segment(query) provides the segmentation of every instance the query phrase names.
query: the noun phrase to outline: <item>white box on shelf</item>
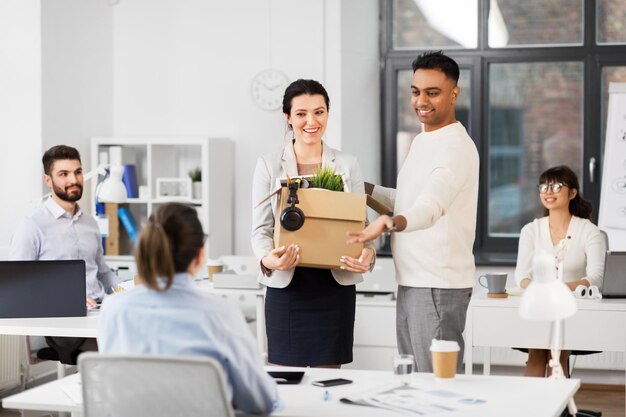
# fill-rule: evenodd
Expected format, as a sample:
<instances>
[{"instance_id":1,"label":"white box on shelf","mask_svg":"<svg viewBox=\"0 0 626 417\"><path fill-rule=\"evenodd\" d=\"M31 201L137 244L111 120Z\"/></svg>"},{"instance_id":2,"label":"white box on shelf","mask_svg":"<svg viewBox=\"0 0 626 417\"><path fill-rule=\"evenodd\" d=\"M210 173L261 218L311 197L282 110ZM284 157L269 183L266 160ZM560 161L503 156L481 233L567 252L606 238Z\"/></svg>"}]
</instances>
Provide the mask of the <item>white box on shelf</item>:
<instances>
[{"instance_id":1,"label":"white box on shelf","mask_svg":"<svg viewBox=\"0 0 626 417\"><path fill-rule=\"evenodd\" d=\"M177 200L184 201L188 201L192 200L192 193L191 178L156 178L156 197L158 200L169 201L173 201Z\"/></svg>"}]
</instances>

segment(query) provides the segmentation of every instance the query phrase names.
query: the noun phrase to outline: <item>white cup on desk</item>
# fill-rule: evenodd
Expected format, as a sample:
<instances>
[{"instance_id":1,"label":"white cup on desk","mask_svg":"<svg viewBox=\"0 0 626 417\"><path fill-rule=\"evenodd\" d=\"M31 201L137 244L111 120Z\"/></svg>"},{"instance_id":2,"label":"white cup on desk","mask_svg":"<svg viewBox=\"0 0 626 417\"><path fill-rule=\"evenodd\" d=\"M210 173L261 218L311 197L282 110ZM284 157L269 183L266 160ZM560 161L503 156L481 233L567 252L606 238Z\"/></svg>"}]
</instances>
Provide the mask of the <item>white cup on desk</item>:
<instances>
[{"instance_id":1,"label":"white cup on desk","mask_svg":"<svg viewBox=\"0 0 626 417\"><path fill-rule=\"evenodd\" d=\"M393 371L397 379L405 383L410 383L411 375L414 371L414 362L415 364L414 356L410 354L398 354L393 357Z\"/></svg>"}]
</instances>

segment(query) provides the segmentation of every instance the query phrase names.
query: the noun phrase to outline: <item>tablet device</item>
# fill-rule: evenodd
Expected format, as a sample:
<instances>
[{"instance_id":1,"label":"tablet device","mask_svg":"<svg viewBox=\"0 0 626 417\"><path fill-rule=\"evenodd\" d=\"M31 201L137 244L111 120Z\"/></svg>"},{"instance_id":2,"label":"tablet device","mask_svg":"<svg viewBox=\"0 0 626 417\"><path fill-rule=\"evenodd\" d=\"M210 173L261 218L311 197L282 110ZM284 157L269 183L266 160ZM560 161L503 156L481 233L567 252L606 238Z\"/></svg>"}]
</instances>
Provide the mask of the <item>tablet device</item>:
<instances>
[{"instance_id":1,"label":"tablet device","mask_svg":"<svg viewBox=\"0 0 626 417\"><path fill-rule=\"evenodd\" d=\"M269 371L268 374L275 380L277 384L299 384L303 378L305 372L301 371Z\"/></svg>"}]
</instances>

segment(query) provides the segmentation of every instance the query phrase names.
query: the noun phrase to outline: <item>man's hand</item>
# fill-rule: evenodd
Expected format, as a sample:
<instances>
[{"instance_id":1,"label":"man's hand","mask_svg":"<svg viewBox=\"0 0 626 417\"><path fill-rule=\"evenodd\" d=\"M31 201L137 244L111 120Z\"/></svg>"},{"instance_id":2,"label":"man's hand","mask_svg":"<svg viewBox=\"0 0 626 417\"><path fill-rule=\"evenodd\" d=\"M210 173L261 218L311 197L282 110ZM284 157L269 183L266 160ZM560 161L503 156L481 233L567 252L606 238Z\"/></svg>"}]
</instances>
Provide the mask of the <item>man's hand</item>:
<instances>
[{"instance_id":1,"label":"man's hand","mask_svg":"<svg viewBox=\"0 0 626 417\"><path fill-rule=\"evenodd\" d=\"M266 256L261 259L262 264L267 268L271 270L278 270L282 271L294 268L299 263L299 246L295 244L292 244L286 247L282 246L274 249Z\"/></svg>"},{"instance_id":2,"label":"man's hand","mask_svg":"<svg viewBox=\"0 0 626 417\"><path fill-rule=\"evenodd\" d=\"M86 305L88 310L93 310L91 309L97 308L98 304L97 303L92 297L88 296L86 298Z\"/></svg>"},{"instance_id":3,"label":"man's hand","mask_svg":"<svg viewBox=\"0 0 626 417\"><path fill-rule=\"evenodd\" d=\"M348 235L354 237L348 240L346 244L363 243L371 241L375 239L379 236L386 231L390 230L394 227L394 223L391 217L387 215L382 215L375 220L375 221L371 223L364 229L358 232L348 232Z\"/></svg>"},{"instance_id":4,"label":"man's hand","mask_svg":"<svg viewBox=\"0 0 626 417\"><path fill-rule=\"evenodd\" d=\"M374 256L375 252L372 248L364 248L361 253L358 259L346 256L341 256L340 261L343 265L339 268L350 272L360 273L364 273L369 271L372 260Z\"/></svg>"}]
</instances>

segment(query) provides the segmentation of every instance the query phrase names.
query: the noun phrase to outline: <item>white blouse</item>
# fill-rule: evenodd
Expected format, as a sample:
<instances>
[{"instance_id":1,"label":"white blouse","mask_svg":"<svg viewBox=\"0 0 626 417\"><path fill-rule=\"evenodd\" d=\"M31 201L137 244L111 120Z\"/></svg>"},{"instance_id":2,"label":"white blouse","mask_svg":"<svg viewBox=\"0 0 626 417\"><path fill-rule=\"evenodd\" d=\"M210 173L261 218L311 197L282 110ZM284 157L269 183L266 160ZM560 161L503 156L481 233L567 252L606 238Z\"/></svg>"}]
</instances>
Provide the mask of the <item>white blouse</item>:
<instances>
[{"instance_id":1,"label":"white blouse","mask_svg":"<svg viewBox=\"0 0 626 417\"><path fill-rule=\"evenodd\" d=\"M601 288L603 277L606 247L606 240L597 226L588 220L573 216L570 222L566 236L570 239L563 263L563 280L568 283L585 277L590 284ZM515 273L515 279L518 285L525 278L532 278L533 259L535 253L542 251L554 252L555 248L550 236L548 217L544 217L535 220L523 227L520 235L517 262Z\"/></svg>"}]
</instances>

